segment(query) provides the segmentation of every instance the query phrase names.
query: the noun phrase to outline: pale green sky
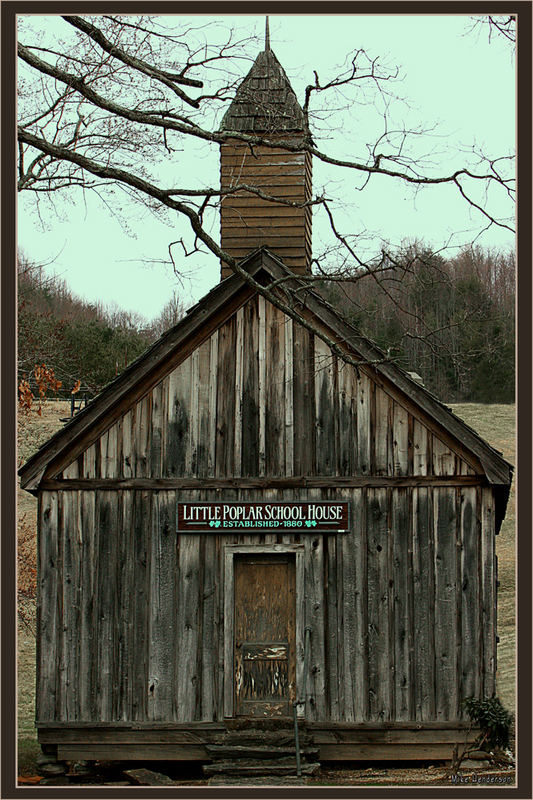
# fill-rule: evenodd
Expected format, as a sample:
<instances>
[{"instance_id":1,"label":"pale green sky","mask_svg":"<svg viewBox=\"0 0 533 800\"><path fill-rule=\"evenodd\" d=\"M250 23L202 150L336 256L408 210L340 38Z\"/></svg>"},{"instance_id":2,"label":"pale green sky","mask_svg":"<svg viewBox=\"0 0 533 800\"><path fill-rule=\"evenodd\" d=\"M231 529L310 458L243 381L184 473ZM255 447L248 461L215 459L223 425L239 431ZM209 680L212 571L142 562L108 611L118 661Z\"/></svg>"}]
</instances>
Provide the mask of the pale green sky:
<instances>
[{"instance_id":1,"label":"pale green sky","mask_svg":"<svg viewBox=\"0 0 533 800\"><path fill-rule=\"evenodd\" d=\"M420 139L419 153L434 151L434 174L449 173L463 164L474 144L491 156L507 155L515 149L515 62L508 43L494 39L490 44L486 32L468 33L471 22L467 15L293 16L270 18L271 46L285 69L301 103L305 86L312 81L314 68L325 82L348 52L359 47L400 69L401 80L393 88L408 104L391 106L391 115L408 127L435 127L431 136ZM19 205L19 244L29 257L42 262L56 256L53 269L65 279L73 291L92 301L112 302L152 319L158 313L177 284L170 268L143 262L166 259L168 244L188 232L188 224L164 225L137 208L131 217L130 232L125 232L107 210L89 197L85 204L80 196L77 203L57 206L64 219L44 216L45 231L31 210L31 197L23 197ZM465 205L449 187L424 189L416 195L402 183L381 178L371 181L363 192L354 191L356 183L352 174L316 162L313 169L314 192L335 190L352 203L339 216L343 233L368 230L375 245L382 238L397 244L403 239L421 238L436 248L449 241L456 246L470 241L482 225L480 216ZM366 153L364 145L383 130L382 108L353 104L344 112L331 111L328 139L318 132L317 145L329 154L349 158ZM209 186L218 184L218 156L216 147L203 145L180 157L180 163L168 164L168 172L180 187L202 178ZM219 265L211 254L179 260L187 276L179 287L187 306L204 294L219 280ZM493 227L477 240L487 247L514 247L511 233ZM229 23L263 31L264 17L227 17ZM320 220L313 222L314 249L319 250L322 237ZM510 213L495 195L488 198L500 214ZM243 62L243 77L249 66ZM46 32L46 18L41 29Z\"/></svg>"}]
</instances>

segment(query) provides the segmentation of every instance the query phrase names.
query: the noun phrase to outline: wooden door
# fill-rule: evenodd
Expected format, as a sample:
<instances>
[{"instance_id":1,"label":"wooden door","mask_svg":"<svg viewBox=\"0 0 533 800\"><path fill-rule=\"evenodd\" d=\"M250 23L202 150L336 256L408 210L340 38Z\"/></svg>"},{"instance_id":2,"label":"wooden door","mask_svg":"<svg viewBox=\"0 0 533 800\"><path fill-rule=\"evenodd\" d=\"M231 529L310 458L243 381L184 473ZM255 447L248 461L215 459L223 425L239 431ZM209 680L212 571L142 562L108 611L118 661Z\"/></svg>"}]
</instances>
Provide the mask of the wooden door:
<instances>
[{"instance_id":1,"label":"wooden door","mask_svg":"<svg viewBox=\"0 0 533 800\"><path fill-rule=\"evenodd\" d=\"M247 716L283 716L292 714L292 703L295 698L295 562L291 555L250 555L235 557L235 582L234 661L235 714Z\"/></svg>"}]
</instances>

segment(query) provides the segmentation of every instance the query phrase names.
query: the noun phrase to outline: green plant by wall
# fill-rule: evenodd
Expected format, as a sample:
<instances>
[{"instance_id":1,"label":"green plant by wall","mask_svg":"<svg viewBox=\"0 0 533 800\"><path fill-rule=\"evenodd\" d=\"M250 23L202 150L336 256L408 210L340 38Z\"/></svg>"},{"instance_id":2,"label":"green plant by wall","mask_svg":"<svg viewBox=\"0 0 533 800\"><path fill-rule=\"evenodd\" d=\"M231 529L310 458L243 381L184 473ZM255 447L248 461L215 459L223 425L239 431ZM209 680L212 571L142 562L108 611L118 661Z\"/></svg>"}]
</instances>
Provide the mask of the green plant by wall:
<instances>
[{"instance_id":1,"label":"green plant by wall","mask_svg":"<svg viewBox=\"0 0 533 800\"><path fill-rule=\"evenodd\" d=\"M464 699L463 704L469 717L481 730L480 736L477 744L480 749L492 750L496 748L506 749L509 745L510 730L512 722L512 715L503 706L499 698L495 697L481 700L472 697Z\"/></svg>"}]
</instances>

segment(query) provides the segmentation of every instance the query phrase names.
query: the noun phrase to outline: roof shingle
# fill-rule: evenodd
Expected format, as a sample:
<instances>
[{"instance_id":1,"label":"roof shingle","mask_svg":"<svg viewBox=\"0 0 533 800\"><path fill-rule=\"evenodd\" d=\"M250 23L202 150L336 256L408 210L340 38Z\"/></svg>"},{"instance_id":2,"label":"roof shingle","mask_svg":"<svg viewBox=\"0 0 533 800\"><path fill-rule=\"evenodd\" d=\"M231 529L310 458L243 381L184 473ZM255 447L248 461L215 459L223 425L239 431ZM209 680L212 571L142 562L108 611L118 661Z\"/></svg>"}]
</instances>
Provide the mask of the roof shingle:
<instances>
[{"instance_id":1,"label":"roof shingle","mask_svg":"<svg viewBox=\"0 0 533 800\"><path fill-rule=\"evenodd\" d=\"M258 132L272 134L290 131L309 132L304 113L298 101L285 72L272 50L268 49L259 53L252 67L238 88L234 99L226 112L220 127L220 131L236 131L250 133Z\"/></svg>"}]
</instances>

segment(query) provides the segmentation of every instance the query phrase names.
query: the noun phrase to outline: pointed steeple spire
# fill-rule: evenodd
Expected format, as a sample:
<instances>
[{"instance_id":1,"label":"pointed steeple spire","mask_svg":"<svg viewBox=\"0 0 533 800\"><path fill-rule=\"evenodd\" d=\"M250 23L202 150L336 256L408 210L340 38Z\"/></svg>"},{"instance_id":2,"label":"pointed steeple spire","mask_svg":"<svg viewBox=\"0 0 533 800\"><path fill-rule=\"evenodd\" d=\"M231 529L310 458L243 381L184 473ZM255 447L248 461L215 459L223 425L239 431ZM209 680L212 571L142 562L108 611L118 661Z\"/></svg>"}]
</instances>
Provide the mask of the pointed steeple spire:
<instances>
[{"instance_id":1,"label":"pointed steeple spire","mask_svg":"<svg viewBox=\"0 0 533 800\"><path fill-rule=\"evenodd\" d=\"M308 128L304 113L289 82L287 75L270 47L269 25L267 16L265 30L265 50L259 53L252 67L239 86L234 98L221 122L220 131L235 130L249 133L264 132L271 134L292 131L308 134Z\"/></svg>"}]
</instances>

